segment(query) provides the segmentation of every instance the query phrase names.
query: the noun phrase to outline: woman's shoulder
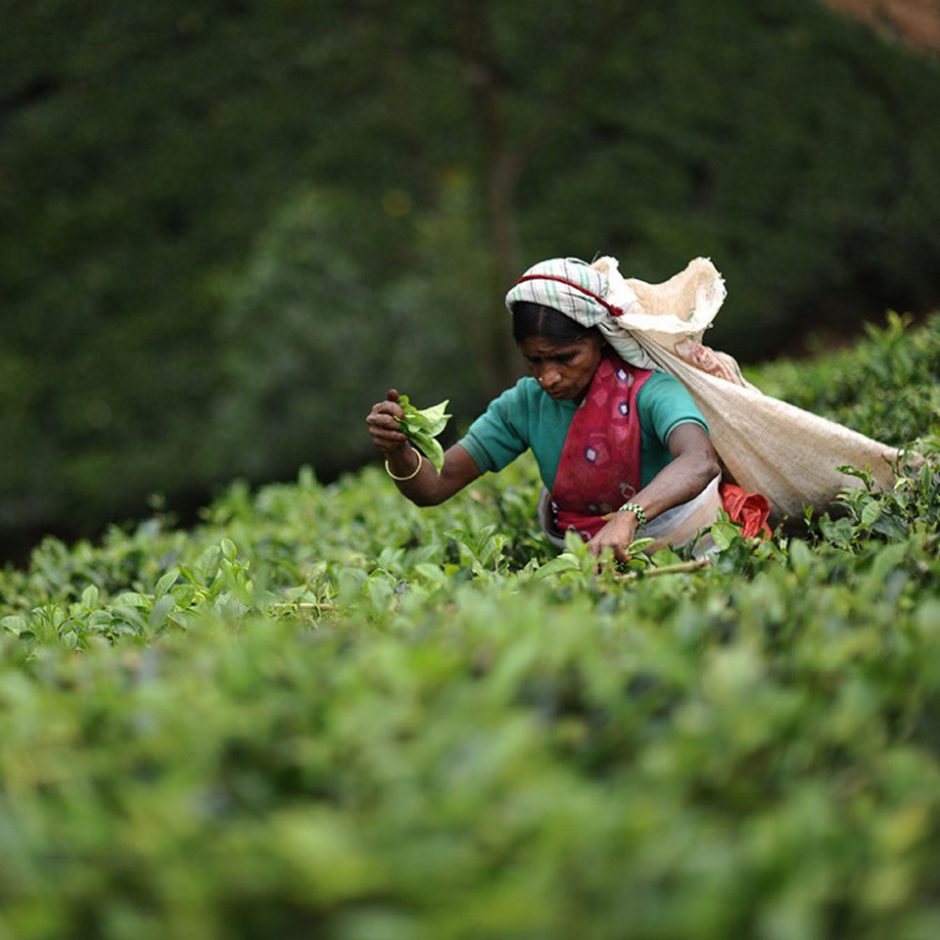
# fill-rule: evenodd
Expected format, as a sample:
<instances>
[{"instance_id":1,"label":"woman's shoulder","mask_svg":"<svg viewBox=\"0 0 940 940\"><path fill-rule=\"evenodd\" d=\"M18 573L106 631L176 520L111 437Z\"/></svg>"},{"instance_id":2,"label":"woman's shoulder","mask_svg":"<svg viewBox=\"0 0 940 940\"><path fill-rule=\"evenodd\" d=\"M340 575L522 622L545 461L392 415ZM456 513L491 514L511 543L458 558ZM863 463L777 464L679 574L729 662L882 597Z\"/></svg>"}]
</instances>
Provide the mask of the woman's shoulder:
<instances>
[{"instance_id":1,"label":"woman's shoulder","mask_svg":"<svg viewBox=\"0 0 940 940\"><path fill-rule=\"evenodd\" d=\"M559 420L570 420L570 414L576 407L574 402L552 399L532 376L524 376L490 402L486 413L519 428L527 428Z\"/></svg>"},{"instance_id":2,"label":"woman's shoulder","mask_svg":"<svg viewBox=\"0 0 940 940\"><path fill-rule=\"evenodd\" d=\"M545 394L534 378L530 376L524 376L494 399L492 403L511 404L516 403L520 404L532 402Z\"/></svg>"},{"instance_id":3,"label":"woman's shoulder","mask_svg":"<svg viewBox=\"0 0 940 940\"><path fill-rule=\"evenodd\" d=\"M664 428L672 428L678 421L689 419L698 421L707 431L707 424L687 387L676 376L655 369L637 393L637 406L640 413L641 422L652 422Z\"/></svg>"},{"instance_id":4,"label":"woman's shoulder","mask_svg":"<svg viewBox=\"0 0 940 940\"><path fill-rule=\"evenodd\" d=\"M681 381L674 376L666 372L659 370L648 370L650 374L645 383L641 391L648 388L652 391L666 391L685 388Z\"/></svg>"},{"instance_id":5,"label":"woman's shoulder","mask_svg":"<svg viewBox=\"0 0 940 940\"><path fill-rule=\"evenodd\" d=\"M513 387L520 395L530 398L546 394L533 376L524 376L519 379Z\"/></svg>"},{"instance_id":6,"label":"woman's shoulder","mask_svg":"<svg viewBox=\"0 0 940 940\"><path fill-rule=\"evenodd\" d=\"M638 395L638 402L649 401L655 399L661 401L665 400L683 404L692 400L691 396L686 387L679 379L668 373L658 370L652 370L649 376L639 390Z\"/></svg>"}]
</instances>

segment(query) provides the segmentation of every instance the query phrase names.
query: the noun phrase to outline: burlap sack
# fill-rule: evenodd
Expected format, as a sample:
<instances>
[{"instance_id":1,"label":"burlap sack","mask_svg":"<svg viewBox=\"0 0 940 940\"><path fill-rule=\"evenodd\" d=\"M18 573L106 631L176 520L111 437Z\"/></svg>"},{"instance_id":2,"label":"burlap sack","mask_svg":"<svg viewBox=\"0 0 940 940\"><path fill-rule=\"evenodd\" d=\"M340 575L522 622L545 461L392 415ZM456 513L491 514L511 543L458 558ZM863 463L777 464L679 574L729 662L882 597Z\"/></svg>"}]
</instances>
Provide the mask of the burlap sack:
<instances>
[{"instance_id":1,"label":"burlap sack","mask_svg":"<svg viewBox=\"0 0 940 940\"><path fill-rule=\"evenodd\" d=\"M766 495L775 515L800 515L807 504L823 510L845 486L861 485L860 481L837 470L842 464L870 470L877 484L886 489L894 484L898 450L823 418L766 395L744 379L735 359L702 345L702 335L719 310L727 294L720 274L708 259L696 258L681 272L660 285L621 277L616 259L603 257L591 266L608 278L607 301L623 310L623 315L606 317L599 325L608 341L624 359L640 367L656 367L677 377L689 390L709 424L713 445L730 475L742 488Z\"/></svg>"}]
</instances>

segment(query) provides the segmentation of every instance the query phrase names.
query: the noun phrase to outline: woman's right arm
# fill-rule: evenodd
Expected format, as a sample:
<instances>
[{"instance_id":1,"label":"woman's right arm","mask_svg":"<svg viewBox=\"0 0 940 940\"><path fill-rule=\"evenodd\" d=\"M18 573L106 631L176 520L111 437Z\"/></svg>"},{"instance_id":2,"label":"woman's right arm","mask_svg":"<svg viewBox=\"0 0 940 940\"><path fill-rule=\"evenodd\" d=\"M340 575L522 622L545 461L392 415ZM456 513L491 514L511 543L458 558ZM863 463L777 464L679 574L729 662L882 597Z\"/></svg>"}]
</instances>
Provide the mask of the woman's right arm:
<instances>
[{"instance_id":1,"label":"woman's right arm","mask_svg":"<svg viewBox=\"0 0 940 940\"><path fill-rule=\"evenodd\" d=\"M418 506L429 506L441 503L480 476L480 471L465 449L459 445L453 445L445 452L444 464L439 475L427 459L422 459L399 428L399 422L404 414L398 402L399 394L396 389L390 389L385 400L374 405L366 420L374 444L384 457L389 471L395 477L410 477L395 481L399 491ZM410 476L420 464L420 468L414 476Z\"/></svg>"}]
</instances>

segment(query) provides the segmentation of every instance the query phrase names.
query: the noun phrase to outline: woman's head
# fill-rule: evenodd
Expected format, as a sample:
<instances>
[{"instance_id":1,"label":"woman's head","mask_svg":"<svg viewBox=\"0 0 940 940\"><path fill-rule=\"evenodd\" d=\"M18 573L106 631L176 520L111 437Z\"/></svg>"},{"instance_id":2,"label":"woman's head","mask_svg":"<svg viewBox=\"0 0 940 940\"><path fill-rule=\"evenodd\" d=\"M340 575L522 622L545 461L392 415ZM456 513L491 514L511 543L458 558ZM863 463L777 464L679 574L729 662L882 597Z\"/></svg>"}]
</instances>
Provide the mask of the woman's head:
<instances>
[{"instance_id":1,"label":"woman's head","mask_svg":"<svg viewBox=\"0 0 940 940\"><path fill-rule=\"evenodd\" d=\"M571 343L595 335L599 341L601 337L597 327L586 327L552 307L529 301L519 301L512 305L512 330L514 339L517 345L521 345L524 340L535 336L559 344Z\"/></svg>"},{"instance_id":2,"label":"woman's head","mask_svg":"<svg viewBox=\"0 0 940 940\"><path fill-rule=\"evenodd\" d=\"M597 327L585 327L553 308L533 302L520 301L512 305L513 336L529 367L530 372L548 394L557 399L579 399L586 390L600 362L604 341Z\"/></svg>"},{"instance_id":3,"label":"woman's head","mask_svg":"<svg viewBox=\"0 0 940 940\"><path fill-rule=\"evenodd\" d=\"M505 303L511 313L519 302L528 302L549 307L587 327L605 323L611 318L620 316L624 311L609 300L611 291L610 272L616 269L616 262L608 258L602 258L590 265L578 258L554 258L532 265L506 293Z\"/></svg>"}]
</instances>

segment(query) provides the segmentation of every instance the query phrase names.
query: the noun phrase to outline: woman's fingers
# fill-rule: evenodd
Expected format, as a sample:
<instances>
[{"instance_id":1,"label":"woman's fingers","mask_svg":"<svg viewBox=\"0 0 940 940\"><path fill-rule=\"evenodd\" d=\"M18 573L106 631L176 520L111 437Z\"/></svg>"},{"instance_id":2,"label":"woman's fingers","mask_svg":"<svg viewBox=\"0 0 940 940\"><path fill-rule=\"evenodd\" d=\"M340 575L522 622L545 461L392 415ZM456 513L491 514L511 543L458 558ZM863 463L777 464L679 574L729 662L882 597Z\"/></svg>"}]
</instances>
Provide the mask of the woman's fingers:
<instances>
[{"instance_id":1,"label":"woman's fingers","mask_svg":"<svg viewBox=\"0 0 940 940\"><path fill-rule=\"evenodd\" d=\"M407 440L406 435L398 429L397 422L390 418L380 416L376 417L370 416L367 420L371 436L376 443L393 447L403 446Z\"/></svg>"},{"instance_id":2,"label":"woman's fingers","mask_svg":"<svg viewBox=\"0 0 940 940\"><path fill-rule=\"evenodd\" d=\"M390 429L397 429L401 420L404 416L404 412L398 404L392 401L387 400L375 404L366 418L366 422L371 427L384 427Z\"/></svg>"},{"instance_id":3,"label":"woman's fingers","mask_svg":"<svg viewBox=\"0 0 940 940\"><path fill-rule=\"evenodd\" d=\"M366 423L371 428L394 430L400 429L400 420L395 416L386 412L377 411L373 410L366 418Z\"/></svg>"},{"instance_id":4,"label":"woman's fingers","mask_svg":"<svg viewBox=\"0 0 940 940\"><path fill-rule=\"evenodd\" d=\"M400 405L397 403L397 399L386 399L386 400L376 403L371 410L370 415L375 415L382 414L389 415L397 419L404 418L404 412Z\"/></svg>"},{"instance_id":5,"label":"woman's fingers","mask_svg":"<svg viewBox=\"0 0 940 940\"><path fill-rule=\"evenodd\" d=\"M595 556L599 556L607 549L611 550L615 559L621 562L629 561L630 556L627 549L634 539L636 532L636 525L631 523L631 518L617 514L589 541L588 548Z\"/></svg>"},{"instance_id":6,"label":"woman's fingers","mask_svg":"<svg viewBox=\"0 0 940 940\"><path fill-rule=\"evenodd\" d=\"M600 557L608 550L615 560L621 562L626 562L630 559L630 555L626 550L626 546L605 541L592 540L589 544L589 549L595 556Z\"/></svg>"},{"instance_id":7,"label":"woman's fingers","mask_svg":"<svg viewBox=\"0 0 940 940\"><path fill-rule=\"evenodd\" d=\"M365 419L371 436L376 447L385 452L393 451L404 446L407 441L406 435L400 430L400 419L404 416L404 412L392 397L393 394L397 400L398 393L393 389L388 392L389 398L374 405L369 414Z\"/></svg>"}]
</instances>

